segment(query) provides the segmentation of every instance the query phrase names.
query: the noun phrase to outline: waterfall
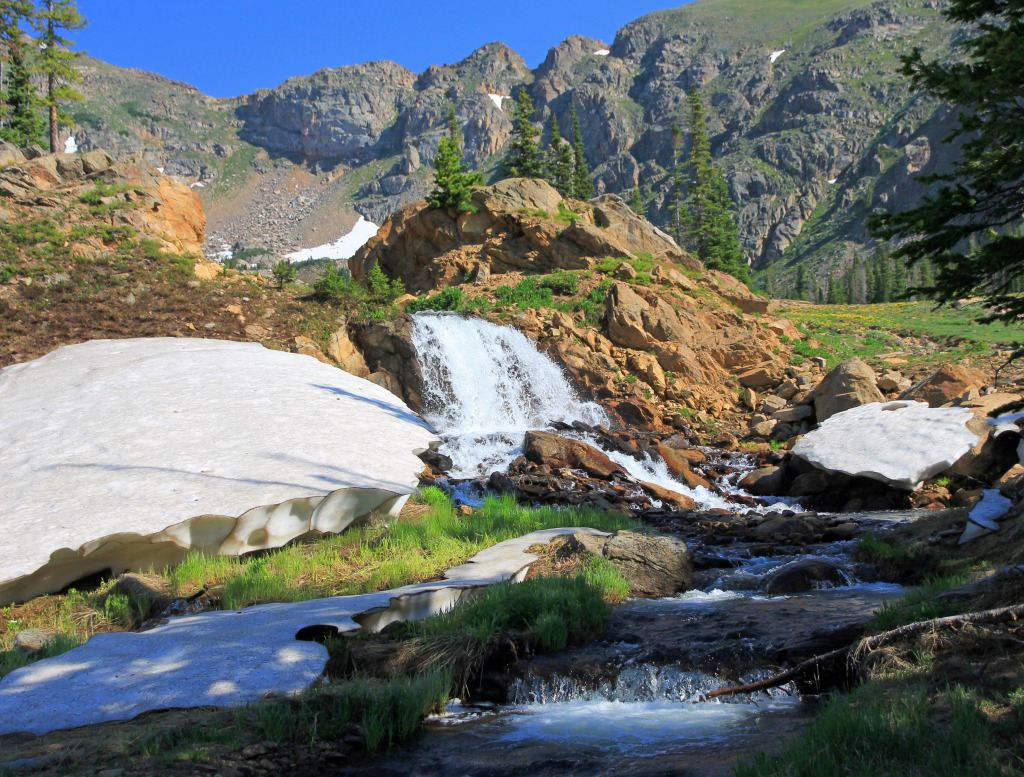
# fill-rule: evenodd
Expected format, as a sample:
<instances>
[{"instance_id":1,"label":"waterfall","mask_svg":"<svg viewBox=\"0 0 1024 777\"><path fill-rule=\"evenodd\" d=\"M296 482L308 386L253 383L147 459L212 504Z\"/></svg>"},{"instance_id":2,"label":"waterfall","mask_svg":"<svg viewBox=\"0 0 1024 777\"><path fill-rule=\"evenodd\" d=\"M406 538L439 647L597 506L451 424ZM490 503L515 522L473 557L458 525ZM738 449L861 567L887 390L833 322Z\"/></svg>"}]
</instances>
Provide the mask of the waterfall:
<instances>
[{"instance_id":1,"label":"waterfall","mask_svg":"<svg viewBox=\"0 0 1024 777\"><path fill-rule=\"evenodd\" d=\"M596 403L580 401L559 367L537 349L533 342L520 332L479 319L451 313L419 313L414 315L412 341L419 357L424 387L424 417L439 431L446 442L441 451L454 460L454 477L473 477L504 469L520 454L524 433L532 429L543 429L556 420L566 423L580 421L589 425L607 423L607 416Z\"/></svg>"}]
</instances>

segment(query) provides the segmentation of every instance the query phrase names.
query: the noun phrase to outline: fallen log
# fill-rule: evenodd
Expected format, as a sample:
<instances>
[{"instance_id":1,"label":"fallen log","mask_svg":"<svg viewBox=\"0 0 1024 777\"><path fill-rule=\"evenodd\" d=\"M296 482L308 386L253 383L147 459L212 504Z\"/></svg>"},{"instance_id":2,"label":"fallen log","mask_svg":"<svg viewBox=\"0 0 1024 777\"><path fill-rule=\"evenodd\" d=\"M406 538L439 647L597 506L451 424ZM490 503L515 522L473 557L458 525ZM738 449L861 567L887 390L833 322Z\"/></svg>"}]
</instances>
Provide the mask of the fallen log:
<instances>
[{"instance_id":1,"label":"fallen log","mask_svg":"<svg viewBox=\"0 0 1024 777\"><path fill-rule=\"evenodd\" d=\"M806 660L791 669L754 683L711 691L692 698L691 702L695 703L720 696L748 694L783 685L829 662L844 656L852 657L866 650L872 650L892 641L932 631L936 631L971 624L988 624L999 623L1024 617L1024 604L1010 606L911 623L858 642Z\"/></svg>"}]
</instances>

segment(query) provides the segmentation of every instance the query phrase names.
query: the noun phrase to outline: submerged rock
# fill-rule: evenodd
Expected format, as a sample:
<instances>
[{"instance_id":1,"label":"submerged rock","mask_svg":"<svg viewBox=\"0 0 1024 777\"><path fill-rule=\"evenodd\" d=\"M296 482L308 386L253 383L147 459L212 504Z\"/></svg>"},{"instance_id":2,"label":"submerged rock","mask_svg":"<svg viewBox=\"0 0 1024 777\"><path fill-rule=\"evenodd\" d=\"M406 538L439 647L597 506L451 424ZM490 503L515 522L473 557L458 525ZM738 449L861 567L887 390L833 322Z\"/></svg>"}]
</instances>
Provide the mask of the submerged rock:
<instances>
[{"instance_id":1,"label":"submerged rock","mask_svg":"<svg viewBox=\"0 0 1024 777\"><path fill-rule=\"evenodd\" d=\"M850 584L847 577L836 565L821 559L803 559L788 564L771 573L765 582L765 592L771 596L804 592L823 587L835 587Z\"/></svg>"},{"instance_id":2,"label":"submerged rock","mask_svg":"<svg viewBox=\"0 0 1024 777\"><path fill-rule=\"evenodd\" d=\"M930 408L923 403L898 401L863 405L831 416L816 430L804 436L793 448L793 453L823 470L874 479L902 489L915 490L923 480L943 472L974 447L979 439L966 425L974 416L970 410L958 408Z\"/></svg>"}]
</instances>

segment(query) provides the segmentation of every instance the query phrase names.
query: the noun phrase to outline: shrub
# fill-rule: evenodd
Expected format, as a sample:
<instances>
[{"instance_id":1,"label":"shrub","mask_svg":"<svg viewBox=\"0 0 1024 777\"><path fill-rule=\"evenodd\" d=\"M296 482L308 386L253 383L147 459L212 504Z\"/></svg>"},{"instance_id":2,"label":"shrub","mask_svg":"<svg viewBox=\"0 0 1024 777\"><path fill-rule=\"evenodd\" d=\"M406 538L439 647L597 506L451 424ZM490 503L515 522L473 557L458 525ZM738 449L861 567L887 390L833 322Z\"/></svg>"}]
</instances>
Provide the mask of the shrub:
<instances>
[{"instance_id":1,"label":"shrub","mask_svg":"<svg viewBox=\"0 0 1024 777\"><path fill-rule=\"evenodd\" d=\"M555 295L570 296L575 295L579 293L580 280L578 274L564 270L558 270L540 281L540 287L550 289Z\"/></svg>"},{"instance_id":2,"label":"shrub","mask_svg":"<svg viewBox=\"0 0 1024 777\"><path fill-rule=\"evenodd\" d=\"M439 294L412 301L406 308L406 312L414 313L426 310L441 311L457 311L463 308L463 299L461 287L452 287L444 288Z\"/></svg>"}]
</instances>

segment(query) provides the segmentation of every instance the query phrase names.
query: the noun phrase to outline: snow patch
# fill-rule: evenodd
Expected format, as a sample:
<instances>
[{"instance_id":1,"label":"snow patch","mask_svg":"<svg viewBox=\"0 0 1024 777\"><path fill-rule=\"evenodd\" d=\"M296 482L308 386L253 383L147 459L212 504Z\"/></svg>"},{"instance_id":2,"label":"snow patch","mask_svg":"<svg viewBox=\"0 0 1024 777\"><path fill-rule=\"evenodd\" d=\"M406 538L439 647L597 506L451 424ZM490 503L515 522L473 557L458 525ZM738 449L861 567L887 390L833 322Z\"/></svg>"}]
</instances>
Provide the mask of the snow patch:
<instances>
[{"instance_id":1,"label":"snow patch","mask_svg":"<svg viewBox=\"0 0 1024 777\"><path fill-rule=\"evenodd\" d=\"M832 178L834 179L829 179L827 182L828 184L833 185L837 182L838 179L836 178Z\"/></svg>"},{"instance_id":2,"label":"snow patch","mask_svg":"<svg viewBox=\"0 0 1024 777\"><path fill-rule=\"evenodd\" d=\"M769 60L770 58L770 63L774 64L779 57L786 51L785 49L781 50L773 51L770 55Z\"/></svg>"},{"instance_id":3,"label":"snow patch","mask_svg":"<svg viewBox=\"0 0 1024 777\"><path fill-rule=\"evenodd\" d=\"M165 168L163 167L157 167L156 169L162 174L164 173Z\"/></svg>"},{"instance_id":4,"label":"snow patch","mask_svg":"<svg viewBox=\"0 0 1024 777\"><path fill-rule=\"evenodd\" d=\"M293 262L325 258L335 260L350 258L377 233L379 226L361 216L351 231L335 242L312 248L305 249L286 255L286 258Z\"/></svg>"},{"instance_id":5,"label":"snow patch","mask_svg":"<svg viewBox=\"0 0 1024 777\"><path fill-rule=\"evenodd\" d=\"M79 148L77 144L75 136L71 136L65 141L64 152L66 154L73 154L78 152Z\"/></svg>"},{"instance_id":6,"label":"snow patch","mask_svg":"<svg viewBox=\"0 0 1024 777\"><path fill-rule=\"evenodd\" d=\"M512 96L507 96L495 94L488 94L488 96L498 109L501 110L502 106L503 100L508 99L512 99Z\"/></svg>"},{"instance_id":7,"label":"snow patch","mask_svg":"<svg viewBox=\"0 0 1024 777\"><path fill-rule=\"evenodd\" d=\"M190 548L227 555L280 546L311 531L338 531L375 508L390 509L415 489L421 461L413 454L437 439L427 425L390 392L315 359L266 349L260 344L186 338L96 340L63 347L39 359L0 370L0 469L6 476L0 495L0 547L5 548L0 573L0 605L57 590L80 577L108 568L118 572L179 562ZM267 397L289 396L283 405Z\"/></svg>"},{"instance_id":8,"label":"snow patch","mask_svg":"<svg viewBox=\"0 0 1024 777\"><path fill-rule=\"evenodd\" d=\"M196 188L205 188L205 184L200 182L196 182L189 184L189 188L193 189Z\"/></svg>"},{"instance_id":9,"label":"snow patch","mask_svg":"<svg viewBox=\"0 0 1024 777\"><path fill-rule=\"evenodd\" d=\"M603 49L593 52L594 57L595 56L606 56L610 55L610 50L606 49Z\"/></svg>"}]
</instances>

